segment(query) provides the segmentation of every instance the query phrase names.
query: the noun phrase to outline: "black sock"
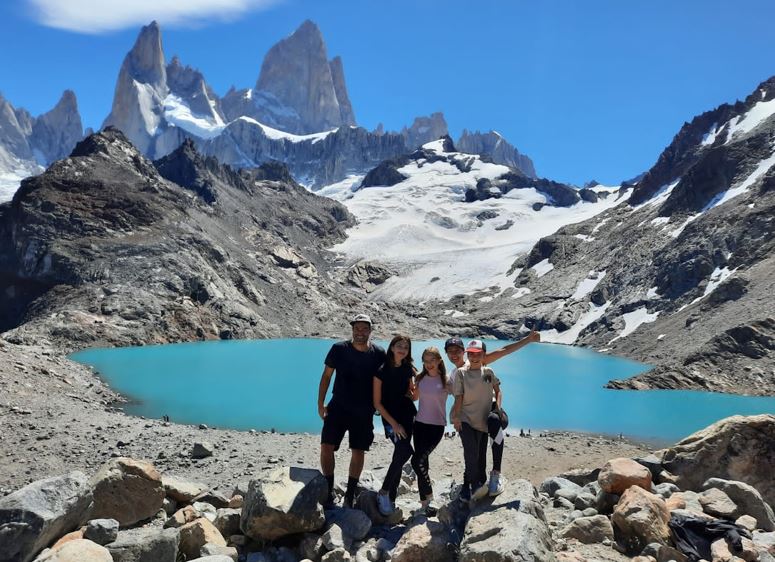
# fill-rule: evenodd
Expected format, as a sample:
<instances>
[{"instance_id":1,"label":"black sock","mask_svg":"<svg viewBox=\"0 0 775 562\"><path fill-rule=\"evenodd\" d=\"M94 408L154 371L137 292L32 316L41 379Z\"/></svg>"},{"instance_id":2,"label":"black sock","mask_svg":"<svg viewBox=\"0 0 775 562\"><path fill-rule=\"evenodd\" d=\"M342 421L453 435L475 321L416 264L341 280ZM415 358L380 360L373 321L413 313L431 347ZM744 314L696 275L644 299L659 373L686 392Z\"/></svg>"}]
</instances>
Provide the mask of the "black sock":
<instances>
[{"instance_id":1,"label":"black sock","mask_svg":"<svg viewBox=\"0 0 775 562\"><path fill-rule=\"evenodd\" d=\"M359 480L358 478L348 477L348 481L345 496L345 501L349 502L351 503L354 499L358 484Z\"/></svg>"},{"instance_id":2,"label":"black sock","mask_svg":"<svg viewBox=\"0 0 775 562\"><path fill-rule=\"evenodd\" d=\"M328 499L332 499L334 495L334 476L333 474L331 475L325 475L325 478L328 484Z\"/></svg>"}]
</instances>

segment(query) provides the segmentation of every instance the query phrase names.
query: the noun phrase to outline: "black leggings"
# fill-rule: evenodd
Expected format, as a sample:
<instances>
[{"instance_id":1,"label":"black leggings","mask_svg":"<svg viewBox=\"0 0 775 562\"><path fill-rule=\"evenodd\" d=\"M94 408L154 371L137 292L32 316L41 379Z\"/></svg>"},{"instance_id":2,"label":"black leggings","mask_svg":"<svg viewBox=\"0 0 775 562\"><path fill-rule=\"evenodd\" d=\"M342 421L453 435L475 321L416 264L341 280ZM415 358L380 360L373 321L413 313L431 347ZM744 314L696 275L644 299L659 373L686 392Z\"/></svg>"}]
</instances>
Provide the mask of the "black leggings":
<instances>
[{"instance_id":1,"label":"black leggings","mask_svg":"<svg viewBox=\"0 0 775 562\"><path fill-rule=\"evenodd\" d=\"M470 485L479 486L487 482L486 469L486 456L488 433L476 430L466 422L462 422L461 426L460 435L463 447L465 465L464 478L464 485Z\"/></svg>"},{"instance_id":2,"label":"black leggings","mask_svg":"<svg viewBox=\"0 0 775 562\"><path fill-rule=\"evenodd\" d=\"M385 424L385 428L386 436L394 442L394 449L391 462L382 485L382 490L388 492L391 501L395 501L397 494L397 490L400 483L402 471L403 467L410 458L414 451L411 444L412 438L413 423L410 421L407 423L401 423L407 435L402 439L397 438L388 424Z\"/></svg>"},{"instance_id":3,"label":"black leggings","mask_svg":"<svg viewBox=\"0 0 775 562\"><path fill-rule=\"evenodd\" d=\"M414 428L414 453L411 459L411 464L417 476L420 500L428 499L433 494L430 476L429 475L429 456L439 443L443 437L445 426L439 425L427 424L415 421Z\"/></svg>"},{"instance_id":4,"label":"black leggings","mask_svg":"<svg viewBox=\"0 0 775 562\"><path fill-rule=\"evenodd\" d=\"M499 472L501 471L502 460L505 440L502 440L500 444L496 443L494 440L498 434L498 432L508 424L508 419L501 420L497 413L491 412L488 417L487 423L489 436L493 441L491 446L493 461L493 470Z\"/></svg>"}]
</instances>

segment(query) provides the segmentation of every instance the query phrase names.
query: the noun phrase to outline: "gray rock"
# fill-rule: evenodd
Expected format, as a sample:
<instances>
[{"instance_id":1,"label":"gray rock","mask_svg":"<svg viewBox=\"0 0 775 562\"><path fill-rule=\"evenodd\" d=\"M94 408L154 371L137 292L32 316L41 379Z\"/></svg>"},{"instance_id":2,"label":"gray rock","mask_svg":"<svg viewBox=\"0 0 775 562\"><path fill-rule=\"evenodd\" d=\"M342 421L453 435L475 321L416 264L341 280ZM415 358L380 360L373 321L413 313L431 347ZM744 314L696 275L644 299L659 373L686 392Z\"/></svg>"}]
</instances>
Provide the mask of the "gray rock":
<instances>
[{"instance_id":1,"label":"gray rock","mask_svg":"<svg viewBox=\"0 0 775 562\"><path fill-rule=\"evenodd\" d=\"M213 524L224 537L228 537L236 534L240 534L241 530L240 529L241 509L222 508L217 510L215 519L213 520Z\"/></svg>"},{"instance_id":2,"label":"gray rock","mask_svg":"<svg viewBox=\"0 0 775 562\"><path fill-rule=\"evenodd\" d=\"M192 448L191 453L191 457L196 459L200 459L209 457L213 455L213 446L206 442L196 442Z\"/></svg>"},{"instance_id":3,"label":"gray rock","mask_svg":"<svg viewBox=\"0 0 775 562\"><path fill-rule=\"evenodd\" d=\"M574 490L577 494L581 492L581 486L567 479L560 477L551 477L544 480L539 487L539 492L547 493L550 497L554 497L559 489Z\"/></svg>"},{"instance_id":4,"label":"gray rock","mask_svg":"<svg viewBox=\"0 0 775 562\"><path fill-rule=\"evenodd\" d=\"M585 544L601 543L604 539L614 540L614 535L613 526L608 518L603 515L596 515L591 517L582 517L574 520L561 532L561 536L565 538L574 538Z\"/></svg>"},{"instance_id":5,"label":"gray rock","mask_svg":"<svg viewBox=\"0 0 775 562\"><path fill-rule=\"evenodd\" d=\"M352 541L350 537L346 537L341 527L337 524L331 524L322 537L323 543L327 550L332 551L338 549L348 549L352 546Z\"/></svg>"},{"instance_id":6,"label":"gray rock","mask_svg":"<svg viewBox=\"0 0 775 562\"><path fill-rule=\"evenodd\" d=\"M703 489L714 488L722 490L739 508L739 515L749 515L755 518L759 528L765 531L771 531L775 530L775 515L772 508L766 503L759 492L752 486L743 482L729 480L725 480L720 478L709 478L703 485Z\"/></svg>"},{"instance_id":7,"label":"gray rock","mask_svg":"<svg viewBox=\"0 0 775 562\"><path fill-rule=\"evenodd\" d=\"M286 535L318 530L326 523L322 504L328 492L327 482L319 471L294 467L281 467L251 481L242 509L241 527L244 534L258 540L272 540Z\"/></svg>"},{"instance_id":8,"label":"gray rock","mask_svg":"<svg viewBox=\"0 0 775 562\"><path fill-rule=\"evenodd\" d=\"M160 474L150 463L120 456L105 463L91 479L90 484L94 491L94 504L90 514L91 519L108 518L116 519L121 526L128 526L156 515L162 507L165 494Z\"/></svg>"},{"instance_id":9,"label":"gray rock","mask_svg":"<svg viewBox=\"0 0 775 562\"><path fill-rule=\"evenodd\" d=\"M171 475L164 474L162 477L162 482L167 496L178 502L190 502L208 488L203 484L185 480Z\"/></svg>"},{"instance_id":10,"label":"gray rock","mask_svg":"<svg viewBox=\"0 0 775 562\"><path fill-rule=\"evenodd\" d=\"M583 492L578 494L573 502L574 507L583 511L589 508L597 509L597 499L596 495L587 492Z\"/></svg>"},{"instance_id":11,"label":"gray rock","mask_svg":"<svg viewBox=\"0 0 775 562\"><path fill-rule=\"evenodd\" d=\"M653 491L658 495L665 499L669 498L673 493L680 491L678 487L674 484L665 482L660 484L655 485Z\"/></svg>"},{"instance_id":12,"label":"gray rock","mask_svg":"<svg viewBox=\"0 0 775 562\"><path fill-rule=\"evenodd\" d=\"M611 494L600 490L597 495L596 500L596 508L600 514L610 514L613 512L614 506L619 502L620 496L616 494Z\"/></svg>"},{"instance_id":13,"label":"gray rock","mask_svg":"<svg viewBox=\"0 0 775 562\"><path fill-rule=\"evenodd\" d=\"M407 529L393 549L391 556L391 562L446 562L455 558L455 539L447 526L439 522L423 518L418 522Z\"/></svg>"},{"instance_id":14,"label":"gray rock","mask_svg":"<svg viewBox=\"0 0 775 562\"><path fill-rule=\"evenodd\" d=\"M579 489L561 488L555 492L555 498L560 499L558 498L563 498L567 500L572 503L574 503L579 493Z\"/></svg>"},{"instance_id":15,"label":"gray rock","mask_svg":"<svg viewBox=\"0 0 775 562\"><path fill-rule=\"evenodd\" d=\"M115 541L118 535L119 529L119 522L114 519L95 519L88 522L84 534L84 538L88 539L98 544L103 545Z\"/></svg>"},{"instance_id":16,"label":"gray rock","mask_svg":"<svg viewBox=\"0 0 775 562\"><path fill-rule=\"evenodd\" d=\"M738 511L738 506L722 491L716 488L710 488L699 494L699 501L702 506L704 511L709 514L726 519L734 520Z\"/></svg>"},{"instance_id":17,"label":"gray rock","mask_svg":"<svg viewBox=\"0 0 775 562\"><path fill-rule=\"evenodd\" d=\"M236 548L232 547L227 547L208 543L201 547L200 555L203 557L208 556L217 556L230 558L233 562L237 562L238 558L238 552Z\"/></svg>"},{"instance_id":18,"label":"gray rock","mask_svg":"<svg viewBox=\"0 0 775 562\"><path fill-rule=\"evenodd\" d=\"M364 512L358 509L336 508L325 512L326 524L335 524L339 526L346 535L357 541L365 538L372 526L372 522Z\"/></svg>"},{"instance_id":19,"label":"gray rock","mask_svg":"<svg viewBox=\"0 0 775 562\"><path fill-rule=\"evenodd\" d=\"M305 533L298 547L298 554L302 559L319 560L327 551L322 538L320 535L312 533Z\"/></svg>"},{"instance_id":20,"label":"gray rock","mask_svg":"<svg viewBox=\"0 0 775 562\"><path fill-rule=\"evenodd\" d=\"M340 548L329 552L321 558L321 562L349 562L352 558L348 551L342 548Z\"/></svg>"},{"instance_id":21,"label":"gray rock","mask_svg":"<svg viewBox=\"0 0 775 562\"><path fill-rule=\"evenodd\" d=\"M115 562L176 562L178 554L178 529L138 528L119 532L117 539L106 546Z\"/></svg>"},{"instance_id":22,"label":"gray rock","mask_svg":"<svg viewBox=\"0 0 775 562\"><path fill-rule=\"evenodd\" d=\"M590 507L583 510L582 511L582 515L585 517L590 517L598 515L598 513L596 509L592 507Z\"/></svg>"},{"instance_id":23,"label":"gray rock","mask_svg":"<svg viewBox=\"0 0 775 562\"><path fill-rule=\"evenodd\" d=\"M650 556L654 558L659 562L667 562L671 561L680 562L688 562L688 557L678 550L670 546L657 543L651 543L645 546L640 556Z\"/></svg>"},{"instance_id":24,"label":"gray rock","mask_svg":"<svg viewBox=\"0 0 775 562\"><path fill-rule=\"evenodd\" d=\"M7 496L0 498L0 560L11 560L27 562L33 559L37 553L59 537L73 530L86 519L87 512L92 501L92 494L85 475L81 472L75 471L64 476L54 477L34 482Z\"/></svg>"},{"instance_id":25,"label":"gray rock","mask_svg":"<svg viewBox=\"0 0 775 562\"><path fill-rule=\"evenodd\" d=\"M555 497L552 503L554 507L563 509L574 510L574 503L566 498L562 497Z\"/></svg>"},{"instance_id":26,"label":"gray rock","mask_svg":"<svg viewBox=\"0 0 775 562\"><path fill-rule=\"evenodd\" d=\"M466 525L461 543L459 561L470 562L480 560L533 560L537 562L555 560L551 537L535 488L527 480L516 480L508 483L504 492L495 498L485 500L475 506Z\"/></svg>"},{"instance_id":27,"label":"gray rock","mask_svg":"<svg viewBox=\"0 0 775 562\"><path fill-rule=\"evenodd\" d=\"M455 144L459 151L469 153L489 156L495 164L502 164L519 170L526 175L533 178L537 177L532 160L527 156L521 153L504 139L499 133L492 131L485 133L477 132L470 132L464 129L461 136Z\"/></svg>"},{"instance_id":28,"label":"gray rock","mask_svg":"<svg viewBox=\"0 0 775 562\"><path fill-rule=\"evenodd\" d=\"M238 558L222 554L218 554L214 555L204 555L198 558L192 560L189 562L235 562Z\"/></svg>"},{"instance_id":29,"label":"gray rock","mask_svg":"<svg viewBox=\"0 0 775 562\"><path fill-rule=\"evenodd\" d=\"M108 550L102 546L85 539L74 539L63 544L56 549L46 549L39 557L35 559L35 562L114 562Z\"/></svg>"}]
</instances>

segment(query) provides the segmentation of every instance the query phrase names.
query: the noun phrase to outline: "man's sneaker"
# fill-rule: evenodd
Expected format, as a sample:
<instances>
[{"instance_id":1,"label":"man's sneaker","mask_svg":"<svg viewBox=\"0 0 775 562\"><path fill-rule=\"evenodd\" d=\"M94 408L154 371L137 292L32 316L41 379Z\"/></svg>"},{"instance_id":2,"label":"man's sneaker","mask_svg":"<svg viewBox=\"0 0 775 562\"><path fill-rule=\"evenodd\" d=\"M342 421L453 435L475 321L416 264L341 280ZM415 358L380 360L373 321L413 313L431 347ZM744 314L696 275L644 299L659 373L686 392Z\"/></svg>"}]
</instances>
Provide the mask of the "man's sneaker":
<instances>
[{"instance_id":1,"label":"man's sneaker","mask_svg":"<svg viewBox=\"0 0 775 562\"><path fill-rule=\"evenodd\" d=\"M432 502L431 502L426 506L425 506L423 510L426 517L435 517L438 513L438 507Z\"/></svg>"},{"instance_id":2,"label":"man's sneaker","mask_svg":"<svg viewBox=\"0 0 775 562\"><path fill-rule=\"evenodd\" d=\"M468 503L471 499L471 490L469 484L463 484L460 490L458 497L460 501L464 503Z\"/></svg>"},{"instance_id":3,"label":"man's sneaker","mask_svg":"<svg viewBox=\"0 0 775 562\"><path fill-rule=\"evenodd\" d=\"M475 486L471 498L472 501L477 501L487 496L489 490L486 483L482 483L482 484Z\"/></svg>"},{"instance_id":4,"label":"man's sneaker","mask_svg":"<svg viewBox=\"0 0 775 562\"><path fill-rule=\"evenodd\" d=\"M394 508L391 501L389 496L386 494L378 493L377 498L377 503L378 509L381 515L385 516L389 516L394 512Z\"/></svg>"},{"instance_id":5,"label":"man's sneaker","mask_svg":"<svg viewBox=\"0 0 775 562\"><path fill-rule=\"evenodd\" d=\"M504 491L504 487L500 477L499 473L492 472L489 479L488 488L488 492L489 496L493 497L499 495Z\"/></svg>"}]
</instances>

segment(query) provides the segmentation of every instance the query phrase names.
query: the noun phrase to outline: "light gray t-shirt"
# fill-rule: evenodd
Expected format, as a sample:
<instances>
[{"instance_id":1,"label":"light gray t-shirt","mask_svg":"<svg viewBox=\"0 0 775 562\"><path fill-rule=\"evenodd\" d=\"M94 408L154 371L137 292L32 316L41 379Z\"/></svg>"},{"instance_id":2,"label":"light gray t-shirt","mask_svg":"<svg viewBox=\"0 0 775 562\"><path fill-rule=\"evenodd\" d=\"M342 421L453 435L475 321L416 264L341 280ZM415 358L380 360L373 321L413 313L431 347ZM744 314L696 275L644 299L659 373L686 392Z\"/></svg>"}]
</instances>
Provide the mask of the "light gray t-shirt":
<instances>
[{"instance_id":1,"label":"light gray t-shirt","mask_svg":"<svg viewBox=\"0 0 775 562\"><path fill-rule=\"evenodd\" d=\"M453 385L453 396L463 396L463 401L460 416L461 422L465 422L478 431L487 432L487 418L491 410L494 394L494 386L501 384L490 367L484 366L479 369L473 369L468 364L456 370Z\"/></svg>"},{"instance_id":2,"label":"light gray t-shirt","mask_svg":"<svg viewBox=\"0 0 775 562\"><path fill-rule=\"evenodd\" d=\"M443 384L440 376L431 376L427 375L422 378L418 384L419 392L419 406L415 421L427 424L446 426L446 404L450 389Z\"/></svg>"}]
</instances>

